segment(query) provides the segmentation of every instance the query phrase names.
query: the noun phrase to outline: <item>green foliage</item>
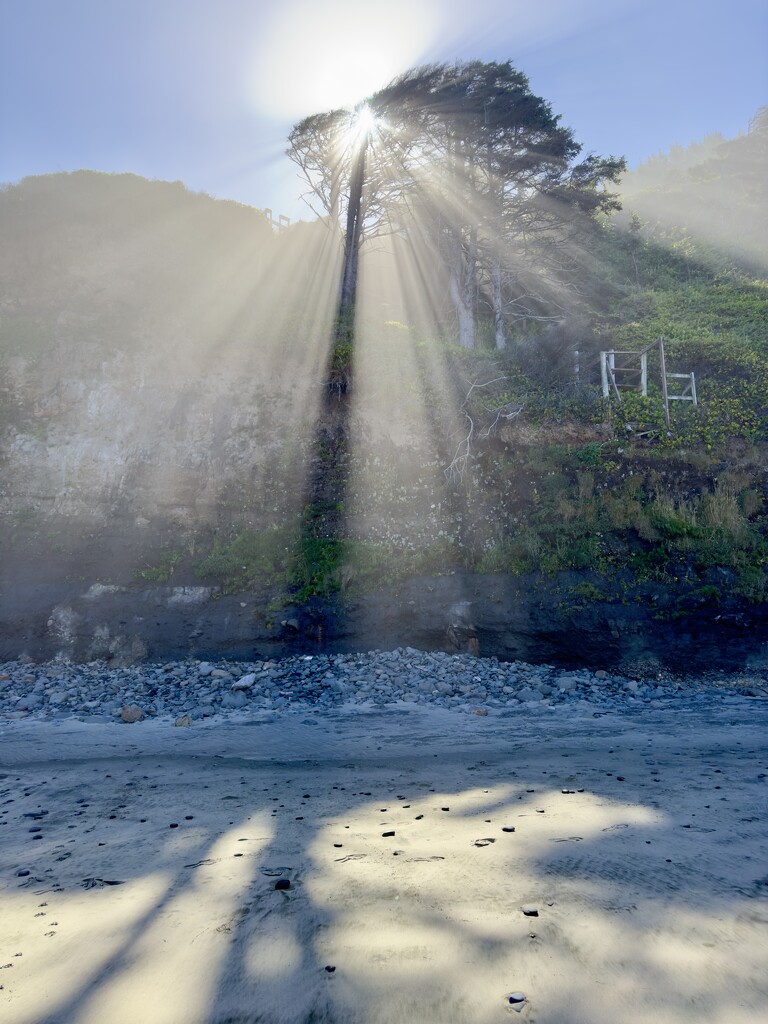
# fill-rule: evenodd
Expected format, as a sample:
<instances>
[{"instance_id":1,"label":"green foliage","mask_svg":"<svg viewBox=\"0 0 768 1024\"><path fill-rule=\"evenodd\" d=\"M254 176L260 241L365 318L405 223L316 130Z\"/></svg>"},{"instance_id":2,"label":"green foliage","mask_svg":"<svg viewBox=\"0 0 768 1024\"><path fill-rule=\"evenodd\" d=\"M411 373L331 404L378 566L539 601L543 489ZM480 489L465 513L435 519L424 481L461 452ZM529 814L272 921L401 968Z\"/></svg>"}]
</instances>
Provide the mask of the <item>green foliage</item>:
<instances>
[{"instance_id":1,"label":"green foliage","mask_svg":"<svg viewBox=\"0 0 768 1024\"><path fill-rule=\"evenodd\" d=\"M733 594L749 602L756 603L768 601L768 571L765 560L760 564L746 564L739 567L732 589Z\"/></svg>"},{"instance_id":2,"label":"green foliage","mask_svg":"<svg viewBox=\"0 0 768 1024\"><path fill-rule=\"evenodd\" d=\"M478 561L476 571L483 573L508 573L516 575L537 571L540 565L543 546L542 539L533 528L523 528L520 532L510 537L503 537L489 545Z\"/></svg>"},{"instance_id":3,"label":"green foliage","mask_svg":"<svg viewBox=\"0 0 768 1024\"><path fill-rule=\"evenodd\" d=\"M176 568L185 559L182 551L175 549L168 549L163 551L157 564L147 566L135 572L135 577L149 582L166 583L170 581Z\"/></svg>"},{"instance_id":4,"label":"green foliage","mask_svg":"<svg viewBox=\"0 0 768 1024\"><path fill-rule=\"evenodd\" d=\"M583 465L594 468L598 467L601 461L603 444L596 441L587 444L578 450L575 454L577 461Z\"/></svg>"},{"instance_id":5,"label":"green foliage","mask_svg":"<svg viewBox=\"0 0 768 1024\"><path fill-rule=\"evenodd\" d=\"M643 510L652 529L650 536L658 536L667 541L676 541L682 538L698 538L702 536L701 528L697 525L695 508L683 502L677 503L669 497L657 495L654 501Z\"/></svg>"},{"instance_id":6,"label":"green foliage","mask_svg":"<svg viewBox=\"0 0 768 1024\"><path fill-rule=\"evenodd\" d=\"M357 592L379 588L413 576L440 574L464 565L462 557L454 542L441 537L417 549L377 541L329 536L313 536L307 530L308 514L306 510L302 518L290 524L261 531L246 530L238 533L227 543L216 542L208 555L197 564L196 571L201 578L219 580L223 593L230 594L264 588L283 593L283 599L303 602L315 597L327 597L342 592Z\"/></svg>"},{"instance_id":7,"label":"green foliage","mask_svg":"<svg viewBox=\"0 0 768 1024\"><path fill-rule=\"evenodd\" d=\"M768 286L763 282L751 282L737 279L719 280L706 276L696 283L678 282L658 283L651 289L633 290L624 298L612 305L610 319L605 318L601 330L611 336L612 347L641 349L663 335L672 346L671 355L675 356L674 347L678 342L703 343L730 339L735 348L768 356L768 341L765 330L765 323L768 312Z\"/></svg>"},{"instance_id":8,"label":"green foliage","mask_svg":"<svg viewBox=\"0 0 768 1024\"><path fill-rule=\"evenodd\" d=\"M580 271L579 247L594 228L596 215L619 208L612 188L627 165L622 157L589 155L577 162L581 147L545 100L531 92L527 77L508 62L472 61L430 65L409 70L365 101L377 124L356 145L339 146L355 124L358 110L342 109L310 115L291 128L287 155L294 160L316 199L341 230L349 256L357 251L357 241L396 230L414 231L414 206L419 210L417 235L429 242L435 266L429 276L459 275L458 292L440 288L444 296L464 294L454 313L471 306L471 330L460 316L459 342L471 348L495 345L492 304L485 299L489 265L504 263L496 280L500 306L515 307L515 322L534 323L541 316L580 304L570 278ZM448 188L462 214L446 216L440 194ZM464 231L472 235L473 256L466 260L462 252ZM430 187L421 172L426 161L433 169L438 188ZM365 174L365 207L359 217L362 170ZM485 214L471 222L471 212L485 205ZM341 303L346 307L354 298L345 294ZM357 232L346 235L359 216ZM456 150L456 139L461 139L461 157ZM452 334L455 321L443 331Z\"/></svg>"},{"instance_id":9,"label":"green foliage","mask_svg":"<svg viewBox=\"0 0 768 1024\"><path fill-rule=\"evenodd\" d=\"M245 530L226 543L217 540L209 554L196 565L196 572L202 578L220 578L225 593L243 592L261 585L266 581L275 586L287 586L295 570L297 545L300 537L298 524L294 523L278 526L263 531Z\"/></svg>"},{"instance_id":10,"label":"green foliage","mask_svg":"<svg viewBox=\"0 0 768 1024\"><path fill-rule=\"evenodd\" d=\"M646 469L627 474L627 458L636 459L632 452L603 441L569 450L555 445L532 449L518 472L517 497L513 506L497 513L508 516L509 529L489 539L471 562L477 571L517 573L591 570L610 577L623 570L637 581L654 580L676 585L683 564L688 578L696 580L717 567L734 574L742 593L760 594L762 566L768 565L768 540L761 493L751 483L754 474L744 471L725 473L681 494L673 480L692 476L701 481L698 458L665 466L666 450L658 448L645 454ZM596 451L609 451L611 458L594 459ZM520 478L526 481L526 494L521 493ZM709 473L716 471L716 464L709 463Z\"/></svg>"},{"instance_id":11,"label":"green foliage","mask_svg":"<svg viewBox=\"0 0 768 1024\"><path fill-rule=\"evenodd\" d=\"M570 591L576 596L583 598L587 601L594 602L598 601L603 602L609 599L608 595L593 584L588 582L575 585Z\"/></svg>"}]
</instances>

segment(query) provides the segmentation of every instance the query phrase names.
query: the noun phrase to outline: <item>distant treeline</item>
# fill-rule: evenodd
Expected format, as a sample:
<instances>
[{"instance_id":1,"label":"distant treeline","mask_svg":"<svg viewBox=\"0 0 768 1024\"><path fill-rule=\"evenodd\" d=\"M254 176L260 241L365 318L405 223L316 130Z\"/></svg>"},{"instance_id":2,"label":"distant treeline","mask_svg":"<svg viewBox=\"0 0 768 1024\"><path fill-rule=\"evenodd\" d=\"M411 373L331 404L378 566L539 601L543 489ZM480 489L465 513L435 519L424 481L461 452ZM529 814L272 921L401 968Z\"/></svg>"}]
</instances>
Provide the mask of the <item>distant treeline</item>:
<instances>
[{"instance_id":1,"label":"distant treeline","mask_svg":"<svg viewBox=\"0 0 768 1024\"><path fill-rule=\"evenodd\" d=\"M673 238L681 245L685 238L708 252L711 259L726 256L738 266L762 276L768 272L768 107L763 107L756 114L747 133L728 140L716 133L686 147L674 146L668 153L656 155L626 175L622 182L622 198L626 209L618 221L626 223L633 213L639 218L649 235L663 240Z\"/></svg>"}]
</instances>

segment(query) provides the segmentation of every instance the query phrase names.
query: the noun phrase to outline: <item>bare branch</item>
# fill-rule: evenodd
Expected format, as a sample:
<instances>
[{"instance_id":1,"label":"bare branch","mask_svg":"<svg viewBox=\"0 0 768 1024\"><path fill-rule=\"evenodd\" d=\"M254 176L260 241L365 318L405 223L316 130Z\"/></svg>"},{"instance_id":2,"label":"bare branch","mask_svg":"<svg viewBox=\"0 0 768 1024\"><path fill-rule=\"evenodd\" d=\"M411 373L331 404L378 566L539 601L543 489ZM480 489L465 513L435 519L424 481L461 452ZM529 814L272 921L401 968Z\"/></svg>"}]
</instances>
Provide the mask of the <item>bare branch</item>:
<instances>
[{"instance_id":1,"label":"bare branch","mask_svg":"<svg viewBox=\"0 0 768 1024\"><path fill-rule=\"evenodd\" d=\"M507 402L500 406L492 423L478 435L483 438L488 438L498 425L501 420L509 421L518 417L525 407L524 403Z\"/></svg>"},{"instance_id":2,"label":"bare branch","mask_svg":"<svg viewBox=\"0 0 768 1024\"><path fill-rule=\"evenodd\" d=\"M468 405L475 389L479 390L509 379L508 375L502 375L482 383L473 382L470 386L459 410L463 415L468 426L467 434L458 444L452 462L444 471L445 478L453 483L462 481L467 465L472 454L472 441L476 431L475 421L468 409ZM479 432L478 436L482 438L488 438L502 420L508 421L517 418L524 409L524 404L509 401L504 403L489 411L496 416L490 425Z\"/></svg>"}]
</instances>

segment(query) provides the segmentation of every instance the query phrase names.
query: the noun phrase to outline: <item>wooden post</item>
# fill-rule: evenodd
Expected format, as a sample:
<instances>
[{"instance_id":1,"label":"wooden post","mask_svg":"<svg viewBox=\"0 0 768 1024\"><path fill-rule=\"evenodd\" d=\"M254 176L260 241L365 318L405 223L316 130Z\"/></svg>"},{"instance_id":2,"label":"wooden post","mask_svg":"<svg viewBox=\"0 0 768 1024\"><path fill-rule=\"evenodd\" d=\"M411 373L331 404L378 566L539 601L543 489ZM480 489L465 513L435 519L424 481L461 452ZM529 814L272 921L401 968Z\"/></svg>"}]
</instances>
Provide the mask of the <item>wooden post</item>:
<instances>
[{"instance_id":1,"label":"wooden post","mask_svg":"<svg viewBox=\"0 0 768 1024\"><path fill-rule=\"evenodd\" d=\"M609 378L618 402L621 402L621 398L620 393L616 379L615 354L615 350L610 350L608 353L609 367Z\"/></svg>"},{"instance_id":2,"label":"wooden post","mask_svg":"<svg viewBox=\"0 0 768 1024\"><path fill-rule=\"evenodd\" d=\"M663 339L661 335L658 340L660 363L662 391L665 417L666 424L668 433L671 430L669 408L669 402L667 384L666 370Z\"/></svg>"}]
</instances>

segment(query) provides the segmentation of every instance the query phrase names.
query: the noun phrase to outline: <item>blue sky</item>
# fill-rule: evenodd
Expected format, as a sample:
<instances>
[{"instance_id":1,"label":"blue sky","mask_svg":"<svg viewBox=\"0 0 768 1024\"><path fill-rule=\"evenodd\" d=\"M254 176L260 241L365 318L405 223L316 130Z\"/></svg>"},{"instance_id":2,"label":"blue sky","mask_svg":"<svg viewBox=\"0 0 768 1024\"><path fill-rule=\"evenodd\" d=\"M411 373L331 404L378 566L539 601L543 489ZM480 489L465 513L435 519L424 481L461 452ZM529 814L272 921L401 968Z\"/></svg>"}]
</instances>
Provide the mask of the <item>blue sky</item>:
<instances>
[{"instance_id":1,"label":"blue sky","mask_svg":"<svg viewBox=\"0 0 768 1024\"><path fill-rule=\"evenodd\" d=\"M303 213L294 167L283 155L290 126L304 115L365 96L404 68L426 62L462 59L509 60L529 76L533 91L547 99L587 152L624 154L632 166L676 143L684 145L717 130L727 137L745 130L758 107L768 103L768 2L761 0L380 0L0 0L0 182L17 181L25 175L82 168L133 172L152 178L183 181L188 187L298 217Z\"/></svg>"}]
</instances>

